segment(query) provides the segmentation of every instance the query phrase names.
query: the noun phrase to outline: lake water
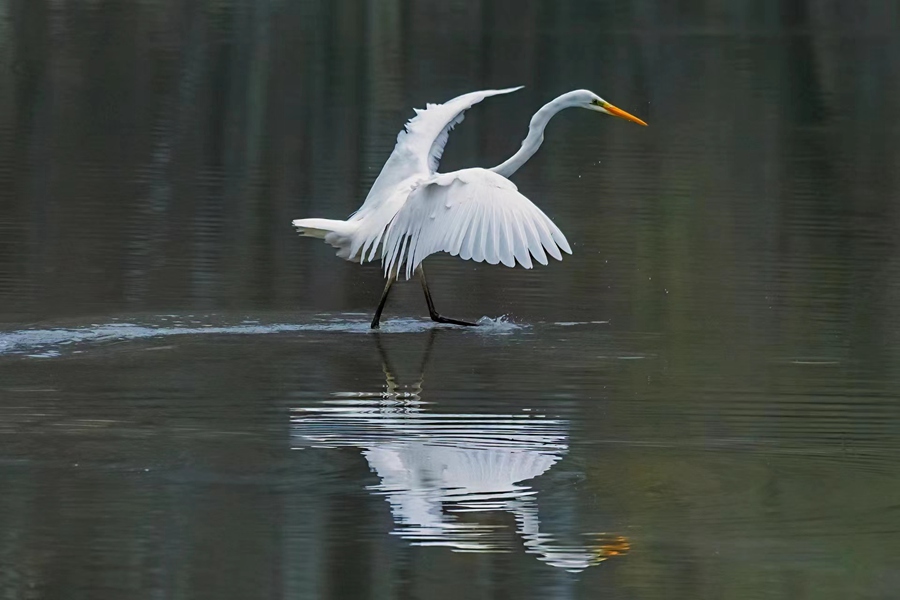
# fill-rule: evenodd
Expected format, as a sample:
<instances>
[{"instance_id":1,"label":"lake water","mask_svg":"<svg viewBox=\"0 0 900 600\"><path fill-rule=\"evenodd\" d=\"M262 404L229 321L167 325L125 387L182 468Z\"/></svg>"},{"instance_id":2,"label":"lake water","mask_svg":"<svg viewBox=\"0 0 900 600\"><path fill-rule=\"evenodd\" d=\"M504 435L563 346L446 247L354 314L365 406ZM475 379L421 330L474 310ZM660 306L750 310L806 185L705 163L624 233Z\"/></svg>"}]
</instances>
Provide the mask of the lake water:
<instances>
[{"instance_id":1,"label":"lake water","mask_svg":"<svg viewBox=\"0 0 900 600\"><path fill-rule=\"evenodd\" d=\"M335 598L894 599L900 589L900 118L900 8L889 3L742 1L727 3L520 1L151 0L128 2L0 1L0 598ZM379 333L367 329L383 284L379 269L344 263L321 241L297 238L290 219L309 216L344 218L360 204L412 109L475 89L521 85L524 91L484 101L452 134L441 170L498 164L517 148L532 112L559 93L584 86L650 123L648 129L578 109L561 113L550 125L543 148L513 179L566 233L575 254L529 272L435 256L426 262L437 308L448 316L480 321L478 328L433 325L417 283L396 285Z\"/></svg>"}]
</instances>

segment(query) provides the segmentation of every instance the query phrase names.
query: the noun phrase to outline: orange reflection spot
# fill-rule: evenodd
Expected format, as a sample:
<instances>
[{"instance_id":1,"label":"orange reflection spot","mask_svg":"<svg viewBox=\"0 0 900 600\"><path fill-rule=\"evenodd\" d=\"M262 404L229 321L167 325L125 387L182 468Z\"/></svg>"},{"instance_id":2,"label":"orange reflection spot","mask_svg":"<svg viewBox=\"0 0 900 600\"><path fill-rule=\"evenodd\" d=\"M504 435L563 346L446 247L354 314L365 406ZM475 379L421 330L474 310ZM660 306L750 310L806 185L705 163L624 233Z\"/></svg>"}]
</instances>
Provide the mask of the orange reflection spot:
<instances>
[{"instance_id":1,"label":"orange reflection spot","mask_svg":"<svg viewBox=\"0 0 900 600\"><path fill-rule=\"evenodd\" d=\"M601 562L615 556L625 555L629 552L631 547L628 538L620 535L602 534L596 534L597 542L593 549L596 563Z\"/></svg>"}]
</instances>

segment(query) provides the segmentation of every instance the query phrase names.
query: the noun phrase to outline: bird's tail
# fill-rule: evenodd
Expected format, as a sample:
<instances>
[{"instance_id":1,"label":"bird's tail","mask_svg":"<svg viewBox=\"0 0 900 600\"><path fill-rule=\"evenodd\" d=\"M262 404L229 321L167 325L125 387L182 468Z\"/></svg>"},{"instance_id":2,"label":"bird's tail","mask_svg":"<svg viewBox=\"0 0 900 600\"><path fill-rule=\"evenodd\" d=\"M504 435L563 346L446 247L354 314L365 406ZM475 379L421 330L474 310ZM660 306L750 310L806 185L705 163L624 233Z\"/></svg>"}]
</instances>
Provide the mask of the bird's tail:
<instances>
[{"instance_id":1,"label":"bird's tail","mask_svg":"<svg viewBox=\"0 0 900 600\"><path fill-rule=\"evenodd\" d=\"M292 223L300 235L321 239L338 250L337 256L349 260L356 260L351 256L352 242L352 235L356 229L357 225L347 221L317 218L296 219Z\"/></svg>"},{"instance_id":2,"label":"bird's tail","mask_svg":"<svg viewBox=\"0 0 900 600\"><path fill-rule=\"evenodd\" d=\"M300 235L315 238L324 239L331 233L336 233L342 236L347 235L352 232L352 227L347 221L318 218L309 218L305 219L296 219L292 223Z\"/></svg>"}]
</instances>

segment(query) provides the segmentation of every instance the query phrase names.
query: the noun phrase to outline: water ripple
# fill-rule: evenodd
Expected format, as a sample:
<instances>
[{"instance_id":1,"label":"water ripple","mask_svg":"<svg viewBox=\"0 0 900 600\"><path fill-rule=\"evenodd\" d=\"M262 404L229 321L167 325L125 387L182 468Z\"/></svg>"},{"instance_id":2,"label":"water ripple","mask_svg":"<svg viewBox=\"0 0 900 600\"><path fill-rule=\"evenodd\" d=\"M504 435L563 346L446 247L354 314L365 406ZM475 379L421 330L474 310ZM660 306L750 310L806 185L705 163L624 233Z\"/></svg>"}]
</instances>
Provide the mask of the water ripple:
<instances>
[{"instance_id":1,"label":"water ripple","mask_svg":"<svg viewBox=\"0 0 900 600\"><path fill-rule=\"evenodd\" d=\"M138 340L160 337L210 335L268 335L284 333L315 333L330 332L364 334L372 333L368 319L334 317L306 323L274 323L264 324L257 321L245 321L234 324L216 324L197 319L186 320L176 316L160 317L159 321L173 320L172 322L142 323L117 322L73 327L23 329L0 333L0 355L24 355L34 358L51 358L61 356L64 350L75 352L83 351L83 345ZM516 324L503 317L496 318L482 317L477 328L467 328L451 325L437 324L431 321L412 319L394 319L382 323L381 333L416 333L438 328L451 328L482 335L508 334L523 329L523 325Z\"/></svg>"}]
</instances>

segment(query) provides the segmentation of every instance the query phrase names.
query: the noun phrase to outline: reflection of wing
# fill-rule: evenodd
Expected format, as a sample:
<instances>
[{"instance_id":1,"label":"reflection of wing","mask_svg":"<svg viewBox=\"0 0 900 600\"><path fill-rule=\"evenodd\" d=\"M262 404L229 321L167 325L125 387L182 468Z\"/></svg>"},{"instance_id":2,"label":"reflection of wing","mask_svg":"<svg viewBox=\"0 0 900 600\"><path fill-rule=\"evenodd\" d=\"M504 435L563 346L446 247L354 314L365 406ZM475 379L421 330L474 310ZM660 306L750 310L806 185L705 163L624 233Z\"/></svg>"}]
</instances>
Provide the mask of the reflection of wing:
<instances>
[{"instance_id":1,"label":"reflection of wing","mask_svg":"<svg viewBox=\"0 0 900 600\"><path fill-rule=\"evenodd\" d=\"M568 447L567 422L535 414L444 414L427 412L418 398L399 400L395 397L380 399L356 397L326 402L319 406L295 410L292 419L294 446L333 447L358 446L381 481L371 491L386 495L396 526L395 533L417 545L442 545L458 551L509 551L508 541L497 526L460 519L466 513L502 511L513 514L527 551L538 555L538 559L565 570L580 571L608 556L593 542L567 547L560 544L553 535L541 532L535 490L525 483L543 474L564 456Z\"/></svg>"},{"instance_id":2,"label":"reflection of wing","mask_svg":"<svg viewBox=\"0 0 900 600\"><path fill-rule=\"evenodd\" d=\"M402 527L399 535L426 545L445 545L462 550L496 550L492 538L493 528L476 523L461 522L452 513L510 509L505 505L510 501L526 498L534 493L529 487L515 484L541 475L558 460L558 456L526 451L516 452L505 449L479 449L436 446L424 443L412 443L393 447L379 447L367 449L363 453L382 482L372 490L386 494L395 521Z\"/></svg>"},{"instance_id":3,"label":"reflection of wing","mask_svg":"<svg viewBox=\"0 0 900 600\"><path fill-rule=\"evenodd\" d=\"M560 459L558 455L526 450L518 451L505 448L483 449L454 447L412 442L393 447L389 445L368 449L363 452L370 464L383 481L378 489L385 491L403 490L427 487L445 490L447 498L460 501L483 494L498 496L509 493L511 497L518 497L521 488L515 484L538 477Z\"/></svg>"}]
</instances>

